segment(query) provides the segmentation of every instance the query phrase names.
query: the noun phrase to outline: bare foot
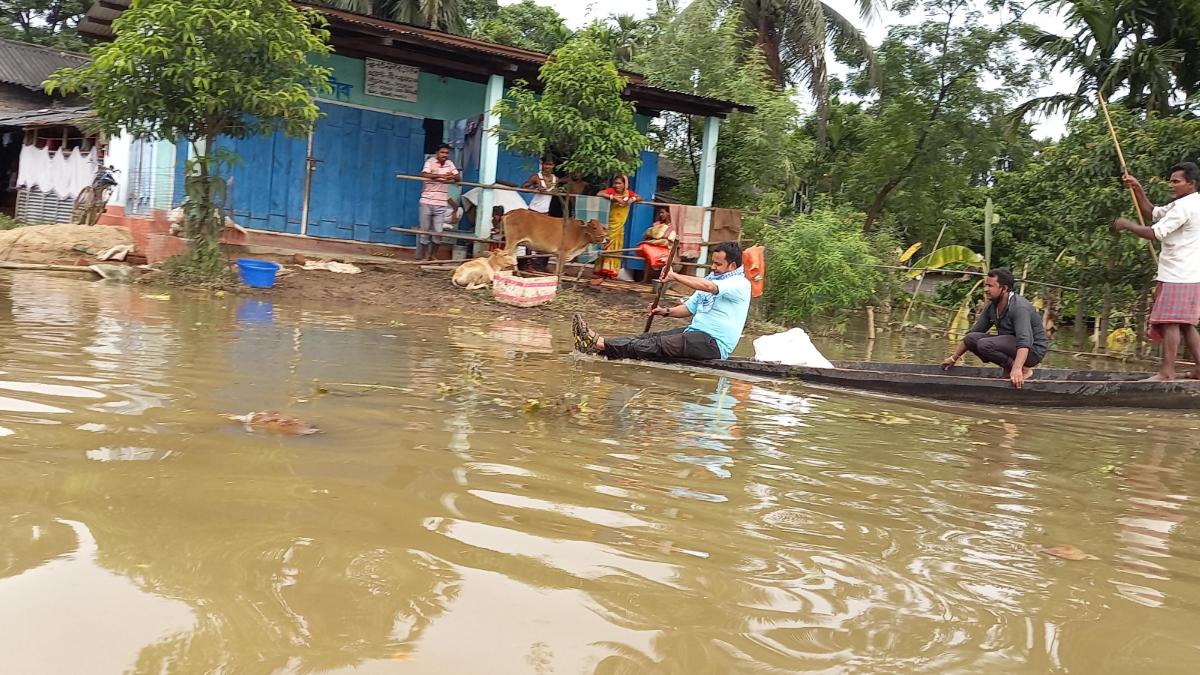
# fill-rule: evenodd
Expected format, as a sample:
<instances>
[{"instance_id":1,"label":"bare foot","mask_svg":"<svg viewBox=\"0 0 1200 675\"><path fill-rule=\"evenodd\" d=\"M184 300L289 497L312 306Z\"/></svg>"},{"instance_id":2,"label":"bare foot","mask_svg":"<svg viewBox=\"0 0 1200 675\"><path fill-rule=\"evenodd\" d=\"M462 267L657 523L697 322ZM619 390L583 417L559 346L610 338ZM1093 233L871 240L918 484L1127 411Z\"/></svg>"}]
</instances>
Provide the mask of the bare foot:
<instances>
[{"instance_id":1,"label":"bare foot","mask_svg":"<svg viewBox=\"0 0 1200 675\"><path fill-rule=\"evenodd\" d=\"M1200 380L1200 369L1198 369L1193 371L1188 375L1188 379L1196 380Z\"/></svg>"},{"instance_id":2,"label":"bare foot","mask_svg":"<svg viewBox=\"0 0 1200 675\"><path fill-rule=\"evenodd\" d=\"M592 279L589 283L589 285L594 286L601 286L604 282L604 278L600 277Z\"/></svg>"},{"instance_id":3,"label":"bare foot","mask_svg":"<svg viewBox=\"0 0 1200 675\"><path fill-rule=\"evenodd\" d=\"M1175 379L1173 374L1164 374L1160 372L1148 378L1140 380L1146 382L1170 382Z\"/></svg>"},{"instance_id":4,"label":"bare foot","mask_svg":"<svg viewBox=\"0 0 1200 675\"><path fill-rule=\"evenodd\" d=\"M1026 367L1022 371L1025 379L1028 380L1032 379L1034 372L1034 368Z\"/></svg>"}]
</instances>

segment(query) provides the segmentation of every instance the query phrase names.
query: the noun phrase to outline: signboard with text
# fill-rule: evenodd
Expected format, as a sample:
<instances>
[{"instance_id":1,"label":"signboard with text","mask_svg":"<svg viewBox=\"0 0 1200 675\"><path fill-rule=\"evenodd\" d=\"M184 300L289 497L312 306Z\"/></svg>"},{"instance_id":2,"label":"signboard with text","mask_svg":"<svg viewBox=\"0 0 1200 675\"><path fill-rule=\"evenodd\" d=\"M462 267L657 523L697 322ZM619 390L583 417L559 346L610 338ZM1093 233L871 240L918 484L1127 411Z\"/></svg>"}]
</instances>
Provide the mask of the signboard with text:
<instances>
[{"instance_id":1,"label":"signboard with text","mask_svg":"<svg viewBox=\"0 0 1200 675\"><path fill-rule=\"evenodd\" d=\"M365 81L364 94L411 102L416 102L418 98L418 77L420 72L418 68L390 62L367 58L365 69Z\"/></svg>"}]
</instances>

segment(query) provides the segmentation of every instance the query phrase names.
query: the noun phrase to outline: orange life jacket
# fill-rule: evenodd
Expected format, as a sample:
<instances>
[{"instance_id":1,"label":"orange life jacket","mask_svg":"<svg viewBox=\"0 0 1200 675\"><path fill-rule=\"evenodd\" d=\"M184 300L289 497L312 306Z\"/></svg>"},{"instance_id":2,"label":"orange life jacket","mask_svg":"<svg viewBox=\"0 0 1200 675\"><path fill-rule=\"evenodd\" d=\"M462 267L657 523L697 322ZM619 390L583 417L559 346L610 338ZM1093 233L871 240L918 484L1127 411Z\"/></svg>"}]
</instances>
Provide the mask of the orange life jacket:
<instances>
[{"instance_id":1,"label":"orange life jacket","mask_svg":"<svg viewBox=\"0 0 1200 675\"><path fill-rule=\"evenodd\" d=\"M763 287L765 276L764 246L754 246L746 249L743 253L744 274L751 284L752 290L752 298L759 298L763 293Z\"/></svg>"}]
</instances>

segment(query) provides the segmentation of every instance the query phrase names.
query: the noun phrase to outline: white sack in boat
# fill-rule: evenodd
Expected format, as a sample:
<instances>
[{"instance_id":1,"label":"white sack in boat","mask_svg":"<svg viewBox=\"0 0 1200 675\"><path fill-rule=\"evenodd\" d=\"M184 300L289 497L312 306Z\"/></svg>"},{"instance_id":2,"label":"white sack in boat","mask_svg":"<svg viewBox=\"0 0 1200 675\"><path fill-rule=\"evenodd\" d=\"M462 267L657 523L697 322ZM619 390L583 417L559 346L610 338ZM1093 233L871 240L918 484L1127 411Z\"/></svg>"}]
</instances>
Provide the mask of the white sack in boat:
<instances>
[{"instance_id":1,"label":"white sack in boat","mask_svg":"<svg viewBox=\"0 0 1200 675\"><path fill-rule=\"evenodd\" d=\"M805 331L800 328L794 328L785 332L760 337L754 340L755 360L762 362L780 363L786 365L819 368L834 368L833 364L818 351Z\"/></svg>"}]
</instances>

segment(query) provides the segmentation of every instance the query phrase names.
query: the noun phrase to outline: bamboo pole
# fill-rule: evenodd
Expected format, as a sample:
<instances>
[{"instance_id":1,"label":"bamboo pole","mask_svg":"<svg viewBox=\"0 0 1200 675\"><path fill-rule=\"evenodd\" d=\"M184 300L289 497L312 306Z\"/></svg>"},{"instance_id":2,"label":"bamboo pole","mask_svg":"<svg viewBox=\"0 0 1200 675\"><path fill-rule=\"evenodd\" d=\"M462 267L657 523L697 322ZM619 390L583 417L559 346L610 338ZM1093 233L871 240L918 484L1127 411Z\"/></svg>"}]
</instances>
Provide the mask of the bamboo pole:
<instances>
[{"instance_id":1,"label":"bamboo pole","mask_svg":"<svg viewBox=\"0 0 1200 675\"><path fill-rule=\"evenodd\" d=\"M929 267L922 270L921 277L916 284L912 298L910 299L910 303L901 321L901 329L903 330L907 325L909 316L919 294L924 279L924 275L929 271ZM940 244L947 225L943 225L936 240L933 248L930 253L936 252L940 248Z\"/></svg>"},{"instance_id":2,"label":"bamboo pole","mask_svg":"<svg viewBox=\"0 0 1200 675\"><path fill-rule=\"evenodd\" d=\"M557 191L547 191L517 187L499 184L488 184L465 181L458 181L449 184L461 186L485 188L530 194L558 196L564 196L563 192ZM706 211L716 211L722 207L698 207L682 204L677 204L644 200L640 200L630 206L645 205L655 207L687 206L691 208L702 208ZM423 177L397 173L394 178L401 180L428 182L429 179ZM757 215L759 212L740 209L734 209L750 215ZM569 197L574 195L565 195Z\"/></svg>"},{"instance_id":3,"label":"bamboo pole","mask_svg":"<svg viewBox=\"0 0 1200 675\"><path fill-rule=\"evenodd\" d=\"M1102 93L1097 91L1098 99L1117 153L1123 175L1129 175L1127 164L1113 123L1109 114L1106 102ZM1130 187L1129 191L1139 223L1143 227L1147 226L1138 203L1134 188ZM1153 242L1146 240L1149 251L1154 263L1158 265L1158 257Z\"/></svg>"},{"instance_id":4,"label":"bamboo pole","mask_svg":"<svg viewBox=\"0 0 1200 675\"><path fill-rule=\"evenodd\" d=\"M874 311L874 306L866 306L867 330L867 339L873 341L876 337L876 333Z\"/></svg>"},{"instance_id":5,"label":"bamboo pole","mask_svg":"<svg viewBox=\"0 0 1200 675\"><path fill-rule=\"evenodd\" d=\"M662 276L659 281L659 287L649 315L645 324L644 333L649 333L655 316L652 312L659 307L668 285L665 279L666 274L671 270L675 261L679 246L680 239L674 236L666 264L663 269Z\"/></svg>"}]
</instances>

